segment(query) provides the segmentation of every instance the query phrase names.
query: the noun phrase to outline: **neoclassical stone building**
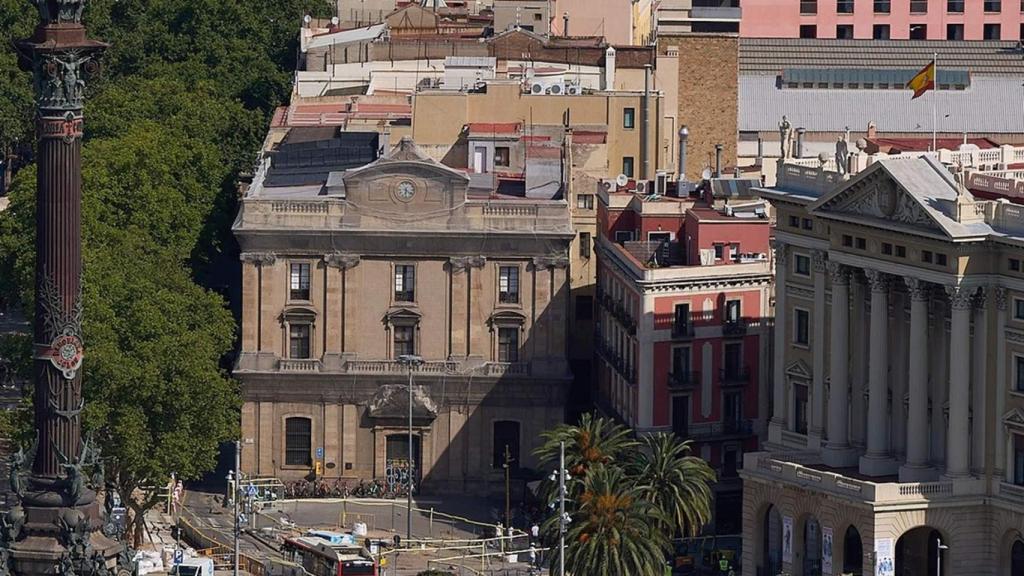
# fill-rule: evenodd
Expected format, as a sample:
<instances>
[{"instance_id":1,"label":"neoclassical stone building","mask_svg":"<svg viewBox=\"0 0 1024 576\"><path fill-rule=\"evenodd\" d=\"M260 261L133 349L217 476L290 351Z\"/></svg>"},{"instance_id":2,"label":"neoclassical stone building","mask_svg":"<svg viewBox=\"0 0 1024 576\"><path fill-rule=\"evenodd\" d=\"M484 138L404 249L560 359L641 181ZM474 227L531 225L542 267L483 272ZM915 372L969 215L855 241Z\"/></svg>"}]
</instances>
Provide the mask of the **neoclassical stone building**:
<instances>
[{"instance_id":1,"label":"neoclassical stone building","mask_svg":"<svg viewBox=\"0 0 1024 576\"><path fill-rule=\"evenodd\" d=\"M234 373L243 384L242 466L245 473L291 480L309 476L319 468L321 478L350 480L388 478L408 461L406 366L397 360L404 354L420 355L426 363L414 370L414 421L413 464L423 490L485 490L503 479L502 456L507 445L515 467L535 467L532 452L542 431L562 421L565 394L570 378L566 353L567 255L573 235L565 200L512 197L473 188L467 175L425 157L409 139L403 139L390 155L363 165L345 167L345 160L360 157L351 151L335 156L333 168L316 173L316 161L302 160L294 178L286 155L259 174L245 196L233 229L242 248L243 272L242 351Z\"/></svg>"},{"instance_id":2,"label":"neoclassical stone building","mask_svg":"<svg viewBox=\"0 0 1024 576\"><path fill-rule=\"evenodd\" d=\"M765 451L744 456L744 575L876 574L935 575L940 552L942 575L1004 575L1024 573L1024 336L1024 207L1005 198L985 202L970 193L956 172L933 157L879 159L853 177L790 163L781 165L778 186L761 191L777 210L775 237L776 283L772 415Z\"/></svg>"}]
</instances>

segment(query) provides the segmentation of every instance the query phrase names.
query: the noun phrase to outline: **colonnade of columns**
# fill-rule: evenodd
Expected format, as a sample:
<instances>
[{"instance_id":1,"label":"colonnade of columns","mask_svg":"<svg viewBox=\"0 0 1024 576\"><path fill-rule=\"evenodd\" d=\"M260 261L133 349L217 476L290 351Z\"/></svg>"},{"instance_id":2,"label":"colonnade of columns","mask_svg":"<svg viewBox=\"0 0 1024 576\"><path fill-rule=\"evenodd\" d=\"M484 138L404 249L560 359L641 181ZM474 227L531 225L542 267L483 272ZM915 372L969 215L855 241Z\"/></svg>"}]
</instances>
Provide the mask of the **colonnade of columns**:
<instances>
[{"instance_id":1,"label":"colonnade of columns","mask_svg":"<svg viewBox=\"0 0 1024 576\"><path fill-rule=\"evenodd\" d=\"M940 400L934 393L929 407L929 377L942 378L928 369L948 355L948 415L944 475L950 479L971 475L971 409L972 349L974 353L974 376L983 386L985 346L971 346L972 310L980 299L981 311L975 321L976 329L984 330L984 289L958 284L941 286L915 278L894 276L871 268L856 269L828 259L825 266L815 268L812 322L818 327L811 342L813 364L812 407L828 398L827 419L821 453L825 464L838 467L858 466L860 473L871 476L899 475L901 481L934 480L938 472L929 465L934 455L930 447L929 410L944 410ZM851 442L850 365L863 359L851 358L851 281L859 270L870 289L870 311L866 328L868 332L866 387L868 397L866 438L862 451ZM787 332L792 322L786 302L786 246L776 245L776 341L774 402L769 441L780 442L782 429L792 429L787 420L788 409L786 352L790 347ZM907 351L906 368L907 397L905 427L906 451L904 464L900 466L894 451L894 435L903 433L903 426L890 426L890 371L893 355ZM944 294L950 310L948 350L929 348L929 302ZM890 297L902 285L904 289L895 314L897 323L905 319L903 305L909 298L909 333L905 347L891 345L901 334L890 337ZM891 401L893 419L899 416L904 400L894 386ZM826 311L822 291L826 270L831 284L831 307ZM821 438L814 438L815 422L808 426L808 447L814 449ZM945 314L938 314L936 330L945 331ZM829 316L828 344L823 340L825 316ZM983 424L976 416L974 435L982 433ZM827 388L821 383L826 368L831 380ZM823 357L826 344L830 353L827 369ZM826 259L823 251L813 255L814 260ZM977 394L973 403L977 405L984 394Z\"/></svg>"}]
</instances>

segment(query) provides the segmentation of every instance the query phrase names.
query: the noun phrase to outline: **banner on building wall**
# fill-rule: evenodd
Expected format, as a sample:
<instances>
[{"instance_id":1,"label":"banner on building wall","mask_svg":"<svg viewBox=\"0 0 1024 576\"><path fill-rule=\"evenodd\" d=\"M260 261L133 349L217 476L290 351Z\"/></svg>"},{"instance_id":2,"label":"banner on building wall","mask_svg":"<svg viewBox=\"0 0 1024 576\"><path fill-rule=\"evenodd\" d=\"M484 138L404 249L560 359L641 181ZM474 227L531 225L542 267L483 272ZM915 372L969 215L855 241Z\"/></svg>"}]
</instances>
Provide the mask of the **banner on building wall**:
<instances>
[{"instance_id":1,"label":"banner on building wall","mask_svg":"<svg viewBox=\"0 0 1024 576\"><path fill-rule=\"evenodd\" d=\"M894 543L893 539L875 539L875 576L895 576Z\"/></svg>"},{"instance_id":2,"label":"banner on building wall","mask_svg":"<svg viewBox=\"0 0 1024 576\"><path fill-rule=\"evenodd\" d=\"M823 527L822 532L822 572L823 576L831 576L833 569L833 529L830 527Z\"/></svg>"},{"instance_id":3,"label":"banner on building wall","mask_svg":"<svg viewBox=\"0 0 1024 576\"><path fill-rule=\"evenodd\" d=\"M783 516L783 540L782 561L784 564L793 562L793 517Z\"/></svg>"}]
</instances>

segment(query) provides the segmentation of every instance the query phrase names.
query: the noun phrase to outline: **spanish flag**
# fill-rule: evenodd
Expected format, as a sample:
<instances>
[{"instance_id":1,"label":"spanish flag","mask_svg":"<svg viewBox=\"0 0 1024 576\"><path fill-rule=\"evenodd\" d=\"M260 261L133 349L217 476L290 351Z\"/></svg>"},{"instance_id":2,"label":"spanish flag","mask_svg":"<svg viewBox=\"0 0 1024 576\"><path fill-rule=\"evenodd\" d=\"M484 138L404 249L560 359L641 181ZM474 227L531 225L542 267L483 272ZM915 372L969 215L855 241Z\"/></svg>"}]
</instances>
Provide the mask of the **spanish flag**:
<instances>
[{"instance_id":1,"label":"spanish flag","mask_svg":"<svg viewBox=\"0 0 1024 576\"><path fill-rule=\"evenodd\" d=\"M912 99L915 99L929 90L934 89L936 72L934 61L926 66L919 72L906 84L906 88L915 90Z\"/></svg>"}]
</instances>

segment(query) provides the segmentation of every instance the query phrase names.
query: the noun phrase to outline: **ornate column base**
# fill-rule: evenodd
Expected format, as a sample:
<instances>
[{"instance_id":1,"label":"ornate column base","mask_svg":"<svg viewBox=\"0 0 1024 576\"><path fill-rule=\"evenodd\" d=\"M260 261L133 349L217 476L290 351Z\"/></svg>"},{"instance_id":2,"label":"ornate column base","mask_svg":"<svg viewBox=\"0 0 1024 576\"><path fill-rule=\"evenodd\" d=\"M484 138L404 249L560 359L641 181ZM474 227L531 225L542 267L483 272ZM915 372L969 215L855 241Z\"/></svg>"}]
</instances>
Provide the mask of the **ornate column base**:
<instances>
[{"instance_id":1,"label":"ornate column base","mask_svg":"<svg viewBox=\"0 0 1024 576\"><path fill-rule=\"evenodd\" d=\"M853 447L848 445L844 446L833 446L827 444L821 451L822 460L825 465L835 468L848 468L857 467L859 462L859 451Z\"/></svg>"},{"instance_id":2,"label":"ornate column base","mask_svg":"<svg viewBox=\"0 0 1024 576\"><path fill-rule=\"evenodd\" d=\"M939 476L938 470L933 467L926 465L919 465L905 464L899 467L899 482L903 483L910 482L932 482L938 480Z\"/></svg>"},{"instance_id":3,"label":"ornate column base","mask_svg":"<svg viewBox=\"0 0 1024 576\"><path fill-rule=\"evenodd\" d=\"M858 466L860 474L871 477L893 476L897 474L899 469L898 463L894 458L889 455L865 455L860 457Z\"/></svg>"}]
</instances>

